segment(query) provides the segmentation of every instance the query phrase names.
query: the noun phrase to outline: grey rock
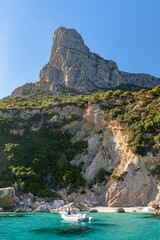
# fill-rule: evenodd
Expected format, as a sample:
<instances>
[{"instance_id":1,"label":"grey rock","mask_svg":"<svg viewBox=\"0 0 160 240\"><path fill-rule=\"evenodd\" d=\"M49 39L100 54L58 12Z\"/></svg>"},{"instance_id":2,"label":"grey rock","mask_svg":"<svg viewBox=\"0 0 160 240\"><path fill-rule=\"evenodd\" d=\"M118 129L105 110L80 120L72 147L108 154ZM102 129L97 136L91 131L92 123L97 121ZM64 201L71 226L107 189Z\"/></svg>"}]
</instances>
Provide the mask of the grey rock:
<instances>
[{"instance_id":1,"label":"grey rock","mask_svg":"<svg viewBox=\"0 0 160 240\"><path fill-rule=\"evenodd\" d=\"M64 209L69 208L76 208L76 206L74 202L71 202L71 203L64 205Z\"/></svg>"},{"instance_id":2,"label":"grey rock","mask_svg":"<svg viewBox=\"0 0 160 240\"><path fill-rule=\"evenodd\" d=\"M41 204L37 201L38 202L34 202L31 206L32 210L33 210L37 209L40 205Z\"/></svg>"},{"instance_id":3,"label":"grey rock","mask_svg":"<svg viewBox=\"0 0 160 240\"><path fill-rule=\"evenodd\" d=\"M96 207L98 205L98 201L96 202L93 201L92 203L92 207Z\"/></svg>"},{"instance_id":4,"label":"grey rock","mask_svg":"<svg viewBox=\"0 0 160 240\"><path fill-rule=\"evenodd\" d=\"M64 201L62 200L58 200L58 201L60 204L60 206L64 206Z\"/></svg>"},{"instance_id":5,"label":"grey rock","mask_svg":"<svg viewBox=\"0 0 160 240\"><path fill-rule=\"evenodd\" d=\"M19 203L19 199L16 195L14 198L14 203Z\"/></svg>"},{"instance_id":6,"label":"grey rock","mask_svg":"<svg viewBox=\"0 0 160 240\"><path fill-rule=\"evenodd\" d=\"M21 206L25 204L25 201L22 201L18 203L21 205Z\"/></svg>"},{"instance_id":7,"label":"grey rock","mask_svg":"<svg viewBox=\"0 0 160 240\"><path fill-rule=\"evenodd\" d=\"M54 200L53 204L55 208L59 208L61 206L59 202L60 201Z\"/></svg>"},{"instance_id":8,"label":"grey rock","mask_svg":"<svg viewBox=\"0 0 160 240\"><path fill-rule=\"evenodd\" d=\"M33 201L34 197L35 196L31 193L28 193L27 197L31 200L29 201Z\"/></svg>"},{"instance_id":9,"label":"grey rock","mask_svg":"<svg viewBox=\"0 0 160 240\"><path fill-rule=\"evenodd\" d=\"M43 205L40 205L36 210L35 208L35 212L50 212L50 209L47 207Z\"/></svg>"}]
</instances>

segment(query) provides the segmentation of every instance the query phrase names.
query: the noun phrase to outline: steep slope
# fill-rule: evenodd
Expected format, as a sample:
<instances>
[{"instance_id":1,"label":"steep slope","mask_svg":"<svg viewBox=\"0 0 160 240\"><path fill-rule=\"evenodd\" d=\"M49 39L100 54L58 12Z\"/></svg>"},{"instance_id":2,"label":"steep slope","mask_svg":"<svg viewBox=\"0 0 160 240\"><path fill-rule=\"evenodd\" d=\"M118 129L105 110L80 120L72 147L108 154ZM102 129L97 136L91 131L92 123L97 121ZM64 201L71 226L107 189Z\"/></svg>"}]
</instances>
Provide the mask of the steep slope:
<instances>
[{"instance_id":1,"label":"steep slope","mask_svg":"<svg viewBox=\"0 0 160 240\"><path fill-rule=\"evenodd\" d=\"M88 186L92 192L89 191L87 197L100 205L109 206L136 206L145 205L154 200L159 201L160 199L160 188L157 182L158 180L156 175L152 175L150 171L151 165L154 169L160 162L160 153L156 156L149 154L144 157L134 154L127 145L128 133L125 128L114 122L110 121L106 123L104 120L104 113L97 104L88 108L85 114L86 121L76 133L73 137L74 141L80 138L83 139L88 140L88 153L79 155L76 158L72 163L77 164L83 163L83 167L84 175L87 180ZM71 125L70 131L72 131L72 127Z\"/></svg>"},{"instance_id":2,"label":"steep slope","mask_svg":"<svg viewBox=\"0 0 160 240\"><path fill-rule=\"evenodd\" d=\"M17 96L23 96L27 95L32 91L36 91L39 89L45 89L50 92L54 93L61 92L75 91L84 92L89 92L94 91L100 89L108 89L119 86L122 84L132 84L140 87L149 88L153 88L160 84L160 79L149 75L150 74L133 74L125 72L119 71L116 63L112 61L103 59L97 54L92 53L84 43L83 39L77 31L73 29L67 29L63 27L59 27L55 32L53 37L52 46L49 62L44 66L39 75L39 81L33 84L30 83L16 89L11 95L12 97Z\"/></svg>"},{"instance_id":3,"label":"steep slope","mask_svg":"<svg viewBox=\"0 0 160 240\"><path fill-rule=\"evenodd\" d=\"M96 205L121 206L127 206L144 205L154 200L160 201L160 185L159 187L160 176L160 87L157 87L151 91L129 92L124 92L120 90L114 91L101 91L94 93L80 95L74 94L59 95L49 96L42 93L27 97L16 97L12 99L4 100L0 100L0 162L1 166L0 173L0 181L10 184L16 183L20 189L26 185L26 190L45 196L51 195L52 191L57 194L61 195L65 201L71 201L87 203L88 206ZM36 182L41 184L36 187Z\"/></svg>"}]
</instances>

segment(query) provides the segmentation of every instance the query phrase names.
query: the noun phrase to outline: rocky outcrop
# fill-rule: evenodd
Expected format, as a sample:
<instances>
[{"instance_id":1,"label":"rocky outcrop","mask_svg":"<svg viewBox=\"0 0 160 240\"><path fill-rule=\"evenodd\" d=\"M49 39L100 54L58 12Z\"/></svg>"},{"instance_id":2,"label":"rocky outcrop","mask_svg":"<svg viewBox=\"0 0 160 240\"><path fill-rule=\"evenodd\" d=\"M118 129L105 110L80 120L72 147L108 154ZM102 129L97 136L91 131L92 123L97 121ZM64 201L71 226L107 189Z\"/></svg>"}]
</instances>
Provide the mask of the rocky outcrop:
<instances>
[{"instance_id":1,"label":"rocky outcrop","mask_svg":"<svg viewBox=\"0 0 160 240\"><path fill-rule=\"evenodd\" d=\"M60 85L71 88L78 89L83 92L88 92L102 88L107 88L116 87L121 84L134 84L138 86L145 87L152 87L156 86L160 84L160 80L146 74L133 74L122 72L120 72L115 62L109 60L105 60L96 54L90 52L88 48L86 47L82 38L76 30L72 29L68 29L61 27L56 30L56 31L53 37L51 55L48 63L41 71L39 77L39 81L45 81L51 83L50 88L53 92L59 91Z\"/></svg>"},{"instance_id":2,"label":"rocky outcrop","mask_svg":"<svg viewBox=\"0 0 160 240\"><path fill-rule=\"evenodd\" d=\"M6 188L1 188L0 191L0 207L6 208L11 207L13 206L14 200L15 192L14 188L10 187Z\"/></svg>"},{"instance_id":3,"label":"rocky outcrop","mask_svg":"<svg viewBox=\"0 0 160 240\"><path fill-rule=\"evenodd\" d=\"M18 191L17 194L14 198L14 202L13 209L15 212L29 212L33 211L38 212L50 212L51 210L55 210L55 211L59 209L59 208L64 206L64 201L61 199L56 199L51 197L49 198L43 198L36 196L35 196L31 193L26 194L22 194L20 195Z\"/></svg>"},{"instance_id":4,"label":"rocky outcrop","mask_svg":"<svg viewBox=\"0 0 160 240\"><path fill-rule=\"evenodd\" d=\"M11 95L11 97L18 96L24 96L28 95L33 92L40 91L40 89L47 89L53 93L60 92L67 92L71 90L74 90L82 92L90 92L99 89L104 89L109 88L116 87L122 84L132 84L137 86L144 87L152 88L160 84L160 79L152 76L148 74L133 74L125 72L119 71L116 63L110 60L106 60L102 58L97 54L92 53L85 44L80 34L76 30L72 29L68 29L61 27L55 31L52 42L52 47L50 56L49 61L43 68L40 72L39 77L39 81L36 83L30 83L16 89Z\"/></svg>"}]
</instances>

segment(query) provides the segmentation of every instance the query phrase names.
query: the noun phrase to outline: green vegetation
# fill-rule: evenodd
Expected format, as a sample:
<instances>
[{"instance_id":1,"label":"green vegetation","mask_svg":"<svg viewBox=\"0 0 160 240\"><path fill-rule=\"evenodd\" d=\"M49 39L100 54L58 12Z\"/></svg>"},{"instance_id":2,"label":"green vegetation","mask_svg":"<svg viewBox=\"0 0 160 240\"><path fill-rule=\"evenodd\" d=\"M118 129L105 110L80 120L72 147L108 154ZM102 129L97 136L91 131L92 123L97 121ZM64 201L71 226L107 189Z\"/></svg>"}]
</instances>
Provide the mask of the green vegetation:
<instances>
[{"instance_id":1,"label":"green vegetation","mask_svg":"<svg viewBox=\"0 0 160 240\"><path fill-rule=\"evenodd\" d=\"M97 179L99 183L103 183L101 182L105 181L105 177L107 172L106 171L104 168L100 168L97 175Z\"/></svg>"},{"instance_id":2,"label":"green vegetation","mask_svg":"<svg viewBox=\"0 0 160 240\"><path fill-rule=\"evenodd\" d=\"M134 93L130 92L124 92L119 90L115 91L111 97L110 95L110 103L109 101L101 107L108 112L104 117L105 120L116 120L119 124L124 126L128 132L129 136L128 145L133 152L140 155L145 156L149 151L156 155L160 150L160 85L154 89L149 91L143 90Z\"/></svg>"},{"instance_id":3,"label":"green vegetation","mask_svg":"<svg viewBox=\"0 0 160 240\"><path fill-rule=\"evenodd\" d=\"M81 194L85 194L86 193L85 189L82 189Z\"/></svg>"},{"instance_id":4,"label":"green vegetation","mask_svg":"<svg viewBox=\"0 0 160 240\"><path fill-rule=\"evenodd\" d=\"M125 181L124 180L125 176L127 175L128 171L123 172L121 175L116 175L115 172L111 175L111 180Z\"/></svg>"},{"instance_id":5,"label":"green vegetation","mask_svg":"<svg viewBox=\"0 0 160 240\"><path fill-rule=\"evenodd\" d=\"M149 172L154 176L155 175L157 175L158 179L160 179L160 164L156 164L158 165L153 165L148 168Z\"/></svg>"},{"instance_id":6,"label":"green vegetation","mask_svg":"<svg viewBox=\"0 0 160 240\"><path fill-rule=\"evenodd\" d=\"M63 133L58 130L56 130L50 126L42 126L37 132L29 131L26 126L23 136L11 134L10 130L13 125L12 120L1 119L0 124L0 147L1 145L0 154L0 179L1 179L10 185L14 183L17 188L24 191L31 191L31 192L45 197L55 195L50 191L50 187L56 189L67 186L76 187L85 185L85 181L82 176L80 170L70 164L70 160L78 153L88 147L88 143L85 141L78 141L74 143L70 143L70 137L68 133ZM13 123L18 124L18 121Z\"/></svg>"},{"instance_id":7,"label":"green vegetation","mask_svg":"<svg viewBox=\"0 0 160 240\"><path fill-rule=\"evenodd\" d=\"M75 105L83 108L98 103L105 112L104 120L109 121L116 121L125 128L128 132L129 137L128 141L128 145L133 152L145 156L148 152L152 152L155 156L160 150L160 85L154 89L148 91L144 90L137 92L131 92L126 89L121 89L95 92L85 94L71 93L54 95L45 91L33 92L29 96L9 98L4 100L0 100L0 113L9 114L9 109L12 114L13 118L0 118L0 180L6 181L6 185L14 184L19 189L23 191L29 191L42 196L49 196L54 194L49 190L52 188L56 189L67 186L76 187L85 185L85 181L81 175L80 168L74 167L69 163L75 155L85 150L88 146L88 142L81 140L71 144L69 133L65 132L63 134L60 130L61 126L76 120L86 121L86 119L73 113L66 119L65 117L62 122L58 120L59 114L54 112L53 106L62 107L68 105ZM127 172L125 172L120 176L116 176L116 168L113 173L109 174L103 168L99 170L96 181L95 178L89 185L90 189L95 181L102 182L107 179L111 174L111 179L123 180ZM33 109L39 109L39 113L35 114L26 120L20 118L21 110L29 111ZM153 174L160 175L158 167L148 170ZM37 131L34 132L31 128L37 128ZM102 134L102 129L96 132ZM20 133L14 135L14 130ZM136 171L140 171L140 167L137 167Z\"/></svg>"},{"instance_id":8,"label":"green vegetation","mask_svg":"<svg viewBox=\"0 0 160 240\"><path fill-rule=\"evenodd\" d=\"M141 170L141 167L139 166L138 165L135 171L137 172Z\"/></svg>"},{"instance_id":9,"label":"green vegetation","mask_svg":"<svg viewBox=\"0 0 160 240\"><path fill-rule=\"evenodd\" d=\"M49 90L45 89L38 88L34 88L34 83L33 85L33 89L31 89L25 90L24 95L26 96L17 96L13 98L8 97L8 98L0 100L0 110L4 111L8 109L31 109L48 107L57 106L64 106L70 104L72 104L85 107L85 106L90 105L94 103L98 103L104 100L112 98L113 96L117 98L123 91L124 90L126 94L128 90L129 89L134 92L134 91L138 91L143 88L132 85L122 85L116 88L113 88L113 90L100 90L96 92L86 93L87 94L82 94L76 91L72 91L67 93L64 93L52 94Z\"/></svg>"}]
</instances>

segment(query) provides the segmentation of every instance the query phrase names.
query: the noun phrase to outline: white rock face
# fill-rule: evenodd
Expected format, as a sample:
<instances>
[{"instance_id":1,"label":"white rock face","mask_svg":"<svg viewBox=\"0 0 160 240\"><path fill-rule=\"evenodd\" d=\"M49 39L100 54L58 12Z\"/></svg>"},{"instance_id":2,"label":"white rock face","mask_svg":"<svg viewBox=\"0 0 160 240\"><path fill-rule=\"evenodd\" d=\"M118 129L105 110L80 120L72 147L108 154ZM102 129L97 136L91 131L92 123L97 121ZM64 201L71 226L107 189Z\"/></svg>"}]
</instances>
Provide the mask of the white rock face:
<instances>
[{"instance_id":1,"label":"white rock face","mask_svg":"<svg viewBox=\"0 0 160 240\"><path fill-rule=\"evenodd\" d=\"M81 92L89 92L95 90L116 87L122 84L133 84L142 87L147 87L152 88L158 86L160 83L160 78L156 78L148 74L133 74L125 72L119 71L116 63L110 60L106 60L102 58L97 54L90 52L89 48L85 45L83 40L80 34L76 30L72 29L68 29L61 27L55 31L52 42L52 47L50 56L49 61L43 68L40 72L39 77L39 82L33 83L29 83L16 89L11 95L11 97L22 95L24 96L28 94L33 89L44 88L50 90L55 93L58 92L68 91L70 89L75 89Z\"/></svg>"},{"instance_id":2,"label":"white rock face","mask_svg":"<svg viewBox=\"0 0 160 240\"><path fill-rule=\"evenodd\" d=\"M72 141L74 142L80 139L88 140L88 152L77 155L73 161L72 159L72 164L77 165L83 163L82 173L89 185L91 181L92 183L91 191L86 188L86 193L81 199L81 202L84 202L84 196L92 202L96 202L100 205L114 207L144 206L153 201L159 202L160 198L160 188L157 182L156 176L152 176L148 170L148 164L157 164L160 160L160 155L155 156L150 156L150 154L144 157L133 154L127 146L126 142L128 135L124 128L113 121L105 122L103 118L104 114L98 104L90 106L85 111L83 116L86 120L72 137ZM101 168L105 169L109 174L113 174L114 179L106 176L106 181L95 183L93 179L96 179ZM79 201L77 194L73 193L67 197L67 201ZM73 125L69 124L66 128L71 132ZM99 133L100 128L101 132Z\"/></svg>"}]
</instances>

